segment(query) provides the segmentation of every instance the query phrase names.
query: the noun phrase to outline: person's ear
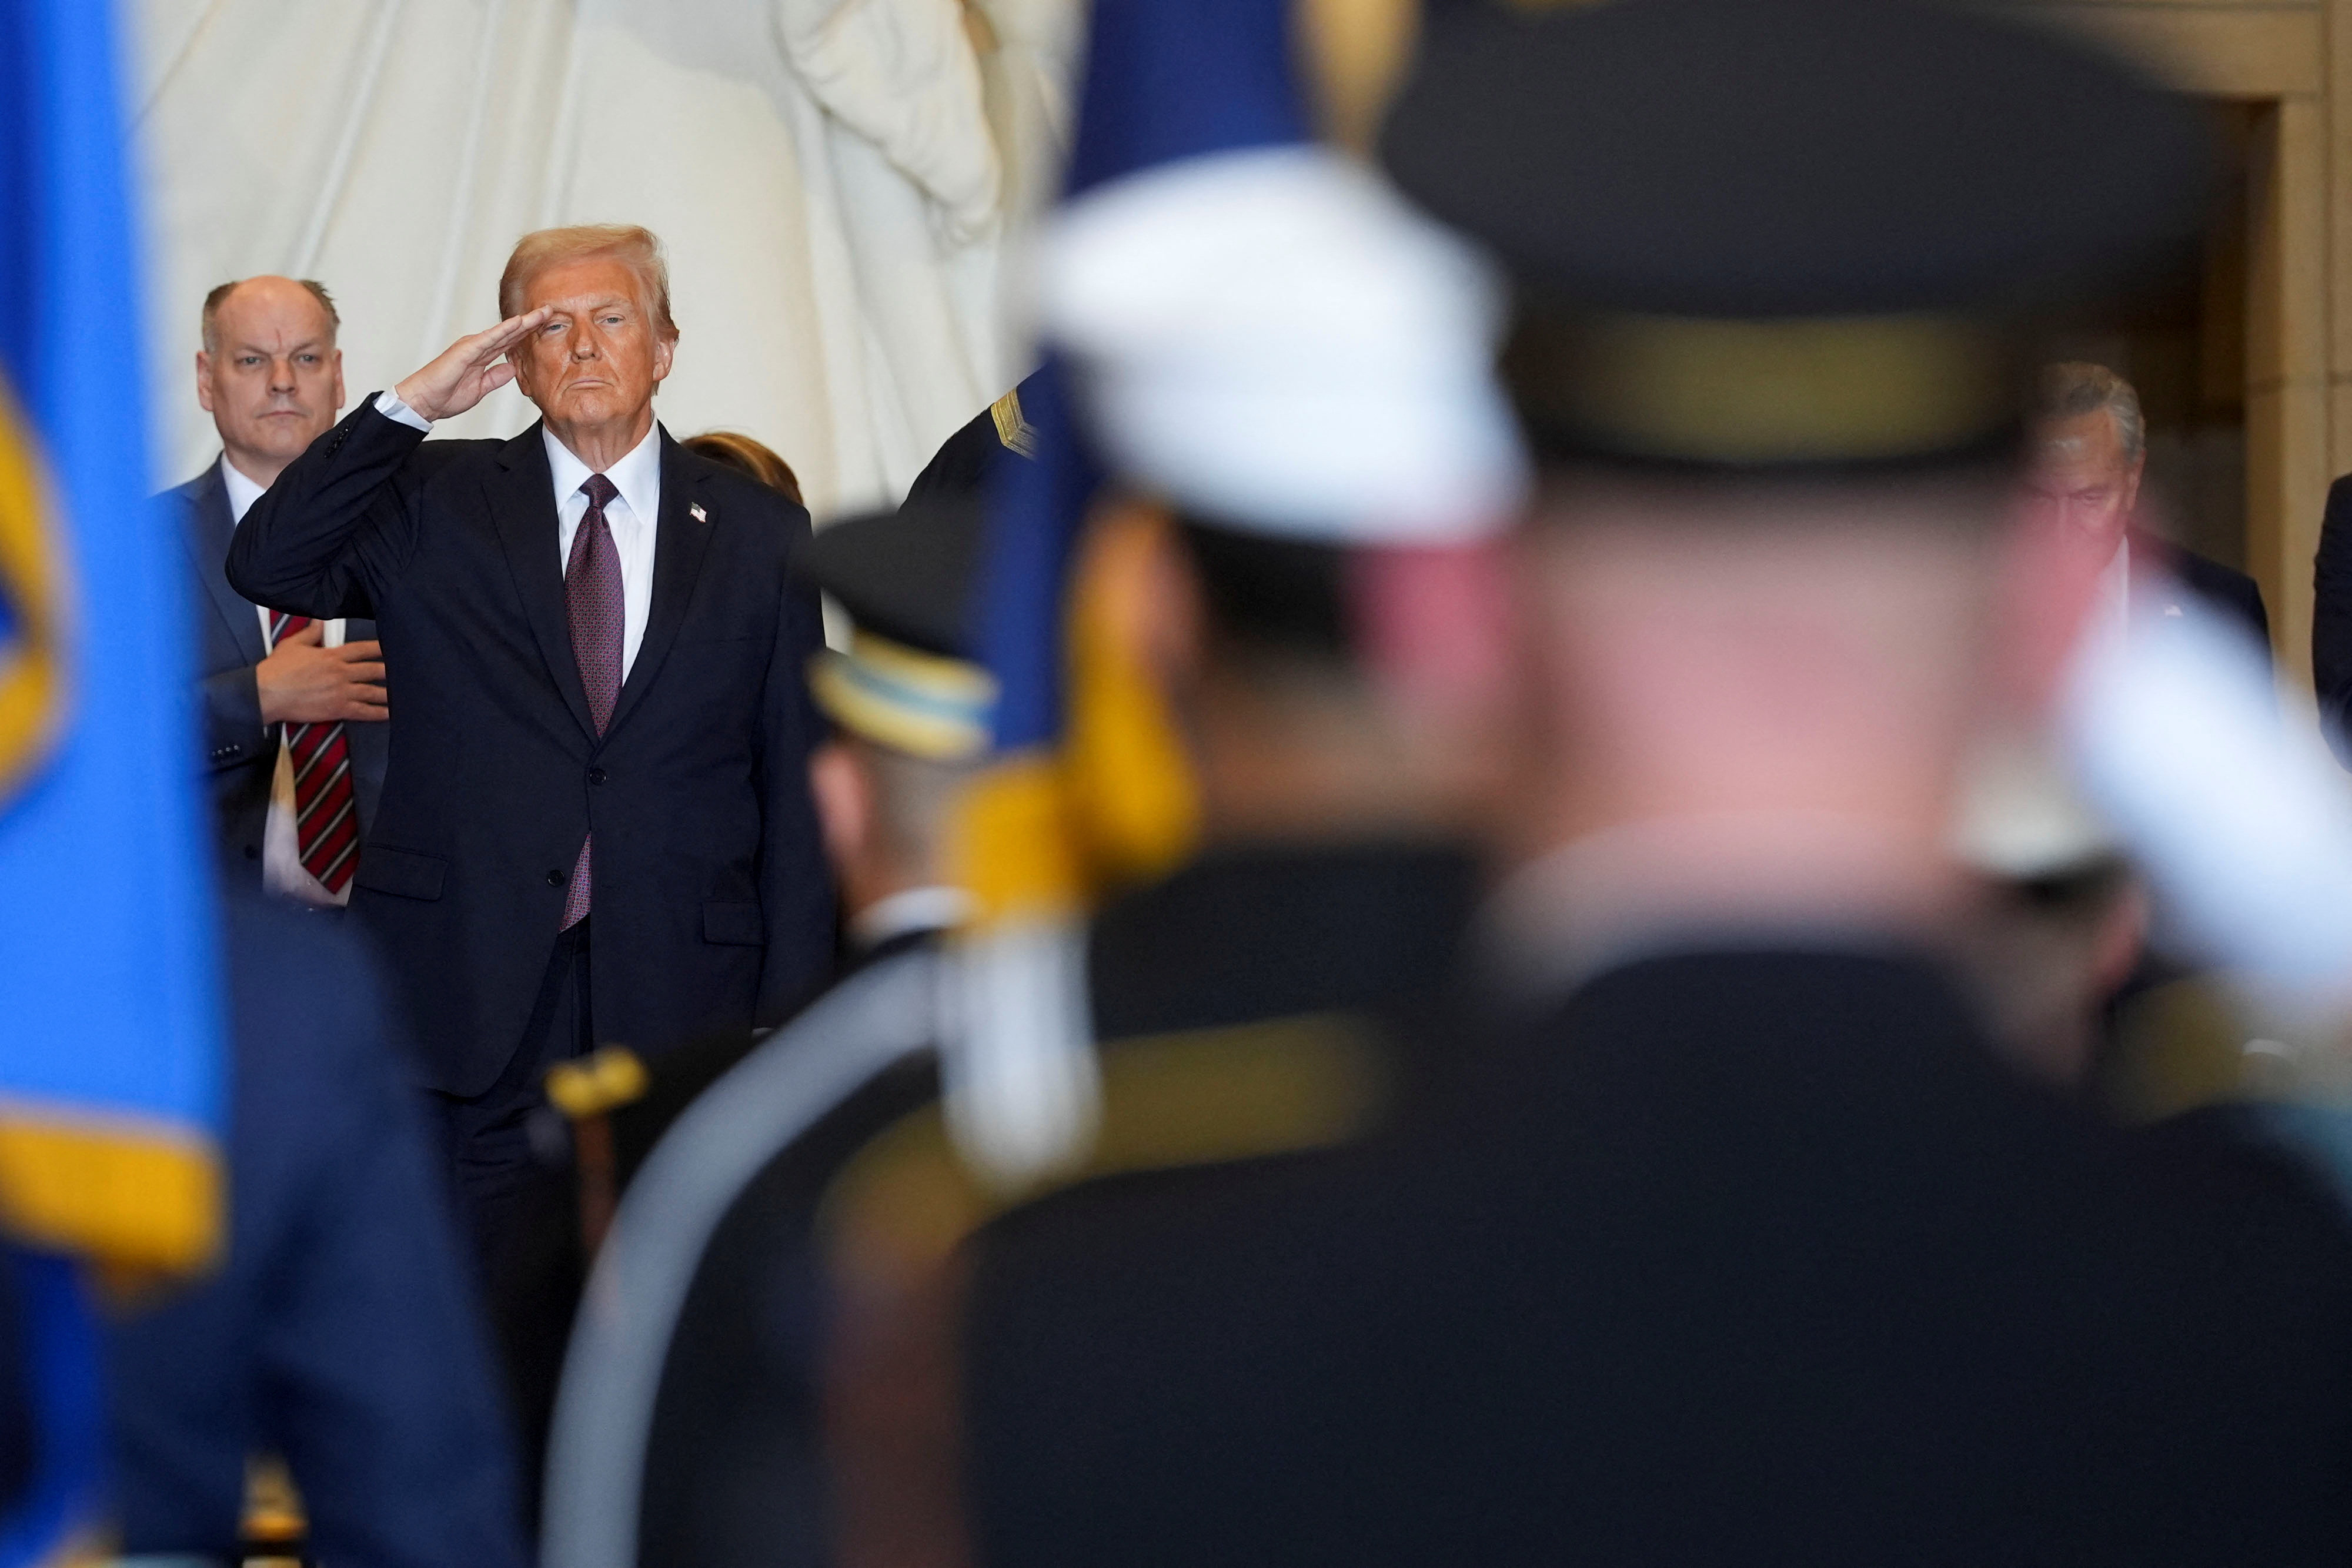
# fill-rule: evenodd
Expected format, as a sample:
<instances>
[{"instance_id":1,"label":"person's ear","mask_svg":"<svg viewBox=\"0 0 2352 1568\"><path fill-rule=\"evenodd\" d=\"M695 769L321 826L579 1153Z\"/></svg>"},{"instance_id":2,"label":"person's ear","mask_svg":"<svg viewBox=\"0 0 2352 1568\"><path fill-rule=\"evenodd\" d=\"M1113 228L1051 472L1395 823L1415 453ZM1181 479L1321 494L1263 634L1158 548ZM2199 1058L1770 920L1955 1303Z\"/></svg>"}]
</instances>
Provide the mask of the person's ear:
<instances>
[{"instance_id":1,"label":"person's ear","mask_svg":"<svg viewBox=\"0 0 2352 1568\"><path fill-rule=\"evenodd\" d=\"M2135 879L2116 895L2100 918L2095 936L2091 973L2096 995L2103 1003L2119 993L2137 967L2145 949L2150 917L2148 900L2144 887Z\"/></svg>"},{"instance_id":2,"label":"person's ear","mask_svg":"<svg viewBox=\"0 0 2352 1568\"><path fill-rule=\"evenodd\" d=\"M511 384L528 400L536 402L536 392L533 383L536 361L530 348L539 337L534 331L509 346L504 356L505 361L513 369L514 374Z\"/></svg>"},{"instance_id":3,"label":"person's ear","mask_svg":"<svg viewBox=\"0 0 2352 1568\"><path fill-rule=\"evenodd\" d=\"M665 381L672 367L677 338L656 330L652 381L656 387Z\"/></svg>"},{"instance_id":4,"label":"person's ear","mask_svg":"<svg viewBox=\"0 0 2352 1568\"><path fill-rule=\"evenodd\" d=\"M1124 596L1129 611L1122 619L1130 637L1133 658L1172 700L1197 682L1205 655L1206 613L1201 582L1174 520L1163 518L1132 556L1133 586Z\"/></svg>"},{"instance_id":5,"label":"person's ear","mask_svg":"<svg viewBox=\"0 0 2352 1568\"><path fill-rule=\"evenodd\" d=\"M1512 719L1523 696L1513 649L1520 615L1512 590L1507 546L1496 540L1458 546L1363 549L1349 552L1347 589L1356 653L1408 755L1417 761L1429 809L1479 825L1509 786L1518 727Z\"/></svg>"},{"instance_id":6,"label":"person's ear","mask_svg":"<svg viewBox=\"0 0 2352 1568\"><path fill-rule=\"evenodd\" d=\"M824 848L838 880L846 886L863 866L872 843L876 814L875 782L854 744L837 737L816 747L809 760L809 779Z\"/></svg>"},{"instance_id":7,"label":"person's ear","mask_svg":"<svg viewBox=\"0 0 2352 1568\"><path fill-rule=\"evenodd\" d=\"M347 402L343 368L343 356L339 347L332 354L331 361L333 374L333 410L338 415Z\"/></svg>"},{"instance_id":8,"label":"person's ear","mask_svg":"<svg viewBox=\"0 0 2352 1568\"><path fill-rule=\"evenodd\" d=\"M208 413L214 412L211 361L209 353L200 350L194 357L196 392L200 408Z\"/></svg>"},{"instance_id":9,"label":"person's ear","mask_svg":"<svg viewBox=\"0 0 2352 1568\"><path fill-rule=\"evenodd\" d=\"M1504 543L1489 540L1456 546L1361 549L1349 555L1349 591L1360 655L1389 697L1410 710L1444 713L1491 706L1507 677L1515 610Z\"/></svg>"}]
</instances>

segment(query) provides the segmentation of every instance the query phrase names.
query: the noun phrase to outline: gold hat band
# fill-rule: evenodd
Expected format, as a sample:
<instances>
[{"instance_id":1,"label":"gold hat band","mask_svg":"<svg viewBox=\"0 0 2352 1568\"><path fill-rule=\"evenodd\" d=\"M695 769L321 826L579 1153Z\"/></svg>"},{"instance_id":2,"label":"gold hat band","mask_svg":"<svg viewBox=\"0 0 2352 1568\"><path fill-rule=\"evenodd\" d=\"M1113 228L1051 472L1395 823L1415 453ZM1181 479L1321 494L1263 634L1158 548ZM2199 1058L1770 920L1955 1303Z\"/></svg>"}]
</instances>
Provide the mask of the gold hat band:
<instances>
[{"instance_id":1,"label":"gold hat band","mask_svg":"<svg viewBox=\"0 0 2352 1568\"><path fill-rule=\"evenodd\" d=\"M996 693L995 681L975 664L923 652L863 630L856 630L845 653L823 651L813 660L809 678L817 704L841 726L875 742L927 760L957 761L979 755L991 744L991 718Z\"/></svg>"},{"instance_id":2,"label":"gold hat band","mask_svg":"<svg viewBox=\"0 0 2352 1568\"><path fill-rule=\"evenodd\" d=\"M1961 451L2007 426L2018 413L2011 350L2005 336L1983 322L1946 316L1916 315L1757 320L1626 315L1563 319L1537 311L1522 314L1504 355L1504 374L1537 446L1738 466L1888 461Z\"/></svg>"}]
</instances>

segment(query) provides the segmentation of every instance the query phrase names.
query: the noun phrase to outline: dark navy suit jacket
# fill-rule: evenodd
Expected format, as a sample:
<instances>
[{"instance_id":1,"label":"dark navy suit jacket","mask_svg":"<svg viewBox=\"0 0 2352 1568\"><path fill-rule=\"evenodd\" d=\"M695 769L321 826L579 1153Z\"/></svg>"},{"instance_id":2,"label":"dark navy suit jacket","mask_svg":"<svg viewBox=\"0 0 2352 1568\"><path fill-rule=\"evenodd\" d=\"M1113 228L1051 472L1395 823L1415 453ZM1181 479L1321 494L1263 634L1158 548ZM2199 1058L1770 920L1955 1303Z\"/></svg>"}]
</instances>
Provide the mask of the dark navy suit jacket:
<instances>
[{"instance_id":1,"label":"dark navy suit jacket","mask_svg":"<svg viewBox=\"0 0 2352 1568\"><path fill-rule=\"evenodd\" d=\"M2352 763L2352 475L2336 479L2328 493L2315 562L2312 650L2315 686L2325 733L2347 767Z\"/></svg>"},{"instance_id":2,"label":"dark navy suit jacket","mask_svg":"<svg viewBox=\"0 0 2352 1568\"><path fill-rule=\"evenodd\" d=\"M2174 580L2229 621L2236 622L2252 636L2267 659L2272 653L2269 617L2258 584L2250 575L2157 536L2134 530L2129 537L2133 580L2130 591L2136 597L2152 591L2145 573L2159 569L2169 573Z\"/></svg>"},{"instance_id":3,"label":"dark navy suit jacket","mask_svg":"<svg viewBox=\"0 0 2352 1568\"><path fill-rule=\"evenodd\" d=\"M167 493L179 513L196 593L191 619L196 633L204 766L215 806L216 845L226 875L257 887L261 885L262 844L279 743L278 728L262 725L254 668L267 654L255 604L236 594L226 580L224 565L236 528L217 462L198 477ZM386 766L389 723L352 723L345 727L362 835L374 820ZM347 641L374 639L373 622L357 618L346 626Z\"/></svg>"},{"instance_id":4,"label":"dark navy suit jacket","mask_svg":"<svg viewBox=\"0 0 2352 1568\"><path fill-rule=\"evenodd\" d=\"M811 533L805 511L745 476L683 451L665 432L649 622L604 735L596 735L571 647L551 472L539 425L509 441L436 441L374 411L371 398L289 467L236 530L226 575L241 593L312 616L373 616L397 686L399 737L355 878L352 908L379 939L402 984L431 1088L466 1096L488 1089L519 1045L559 929L571 867L594 829L593 1017L597 1038L652 1054L709 1033L779 1020L822 980L834 955L834 897L807 786L806 758L820 730L804 673L823 637L815 592L787 574L792 550Z\"/></svg>"},{"instance_id":5,"label":"dark navy suit jacket","mask_svg":"<svg viewBox=\"0 0 2352 1568\"><path fill-rule=\"evenodd\" d=\"M197 1553L234 1561L249 1452L282 1452L304 1499L316 1556L370 1568L523 1568L516 1476L482 1324L428 1145L374 975L347 924L233 890L226 925L232 1050L227 1168L231 1210L227 1255L218 1273L110 1328L107 1343L119 1519L125 1553Z\"/></svg>"}]
</instances>

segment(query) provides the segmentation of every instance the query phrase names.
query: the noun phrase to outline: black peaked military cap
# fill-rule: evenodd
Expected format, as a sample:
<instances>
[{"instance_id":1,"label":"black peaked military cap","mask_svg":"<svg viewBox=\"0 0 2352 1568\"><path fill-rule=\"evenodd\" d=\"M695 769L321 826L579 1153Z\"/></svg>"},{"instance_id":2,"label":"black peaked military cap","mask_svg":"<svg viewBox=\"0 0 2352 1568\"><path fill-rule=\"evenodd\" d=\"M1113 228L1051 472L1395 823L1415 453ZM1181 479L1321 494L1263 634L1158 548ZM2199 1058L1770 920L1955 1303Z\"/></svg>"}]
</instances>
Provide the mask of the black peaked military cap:
<instances>
[{"instance_id":1,"label":"black peaked military cap","mask_svg":"<svg viewBox=\"0 0 2352 1568\"><path fill-rule=\"evenodd\" d=\"M838 723L877 742L919 756L946 760L974 755L985 746L993 685L971 657L970 622L980 558L983 511L978 496L910 502L900 509L845 518L816 532L795 561L801 576L835 597L854 625L847 652L821 653L810 676L817 700Z\"/></svg>"},{"instance_id":2,"label":"black peaked military cap","mask_svg":"<svg viewBox=\"0 0 2352 1568\"><path fill-rule=\"evenodd\" d=\"M1909 459L1967 448L2015 423L2019 328L2035 313L2074 307L2152 277L2186 256L2209 208L2212 160L2204 123L2189 106L2084 45L2043 28L1900 0L1620 0L1531 11L1468 4L1433 9L1421 57L1382 131L1381 158L1402 188L1437 217L1485 244L1513 278L1518 308L1504 370L1538 449L1748 465Z\"/></svg>"}]
</instances>

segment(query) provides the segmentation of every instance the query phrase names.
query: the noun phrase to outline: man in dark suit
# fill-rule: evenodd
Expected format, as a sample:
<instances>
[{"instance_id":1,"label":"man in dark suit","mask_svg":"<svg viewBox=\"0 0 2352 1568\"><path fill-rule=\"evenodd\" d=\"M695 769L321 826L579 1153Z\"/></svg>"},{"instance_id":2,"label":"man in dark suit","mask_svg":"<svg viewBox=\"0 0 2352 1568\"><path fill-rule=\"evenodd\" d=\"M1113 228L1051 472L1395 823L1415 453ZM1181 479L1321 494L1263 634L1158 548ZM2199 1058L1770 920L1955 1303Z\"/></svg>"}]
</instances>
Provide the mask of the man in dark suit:
<instances>
[{"instance_id":1,"label":"man in dark suit","mask_svg":"<svg viewBox=\"0 0 2352 1568\"><path fill-rule=\"evenodd\" d=\"M2271 652L2268 617L2258 585L2249 575L2149 532L2137 525L2137 502L2146 465L2145 418L2136 391L2127 381L2105 366L2078 361L2051 364L2041 372L2032 415L2033 450L2025 488L2044 519L2078 531L2107 564L2102 585L2102 619L2118 626L2179 614L2178 596L2184 589L2251 634L2267 658Z\"/></svg>"},{"instance_id":2,"label":"man in dark suit","mask_svg":"<svg viewBox=\"0 0 2352 1568\"><path fill-rule=\"evenodd\" d=\"M197 477L173 490L198 595L194 608L205 760L215 800L219 855L227 874L313 905L340 906L348 902L361 840L374 813L386 763L388 707L373 625L364 619L290 622L232 590L223 567L237 525L280 473L332 423L344 401L335 306L322 285L260 276L214 288L205 302L195 369L198 402L214 416L224 455Z\"/></svg>"},{"instance_id":3,"label":"man in dark suit","mask_svg":"<svg viewBox=\"0 0 2352 1568\"><path fill-rule=\"evenodd\" d=\"M302 1496L312 1552L327 1561L388 1568L521 1568L511 1452L464 1261L443 1197L430 1134L406 1087L377 979L351 927L308 919L240 889L228 895L225 933L231 1045L227 1252L215 1274L110 1322L106 1342L117 1517L125 1553L235 1561L251 1456L280 1454Z\"/></svg>"},{"instance_id":4,"label":"man in dark suit","mask_svg":"<svg viewBox=\"0 0 2352 1568\"><path fill-rule=\"evenodd\" d=\"M677 340L657 241L642 228L545 230L520 241L500 284L501 324L467 338L317 440L255 507L230 551L229 580L252 598L310 614L372 614L401 684L402 737L357 871L354 904L394 967L485 1260L499 1251L510 1193L529 1161L527 1123L547 1066L610 1040L652 1056L695 1037L776 1020L823 979L834 949L834 902L810 800L806 761L818 732L803 673L822 638L814 593L787 578L789 554L809 533L806 513L762 485L682 451L654 419L653 400ZM543 422L510 441L425 443L425 431L511 380L542 410Z\"/></svg>"},{"instance_id":5,"label":"man in dark suit","mask_svg":"<svg viewBox=\"0 0 2352 1568\"><path fill-rule=\"evenodd\" d=\"M945 881L946 841L953 797L986 743L990 681L967 657L965 623L982 526L976 496L944 493L929 503L834 522L801 552L796 570L840 603L853 625L848 651L824 653L809 670L813 691L835 731L810 759L813 789L845 915L849 974L930 946L969 912L970 899ZM694 1043L648 1065L618 1046L552 1070L549 1096L571 1123L569 1138L542 1137L547 1164L525 1191L517 1244L490 1300L527 1454L540 1455L585 1275L621 1196L671 1124L747 1054L751 1040L723 1035ZM672 1514L737 1540L738 1510L782 1501L773 1477L757 1477L746 1491L732 1484L758 1468L727 1457L730 1433L789 1419L771 1400L761 1364L734 1357L736 1321L706 1310L704 1328L679 1337L696 1344L691 1366L673 1373L692 1388L674 1446L687 1452L646 1488L649 1504L673 1536ZM929 1064L895 1069L863 1097L867 1110L887 1119L932 1093ZM757 1284L770 1279L762 1264L747 1264ZM756 1221L748 1224L754 1247L767 1233Z\"/></svg>"},{"instance_id":6,"label":"man in dark suit","mask_svg":"<svg viewBox=\"0 0 2352 1568\"><path fill-rule=\"evenodd\" d=\"M2322 532L2315 560L2312 652L2314 682L2325 734L2340 760L2352 768L2352 474L2333 482L2326 498Z\"/></svg>"}]
</instances>

